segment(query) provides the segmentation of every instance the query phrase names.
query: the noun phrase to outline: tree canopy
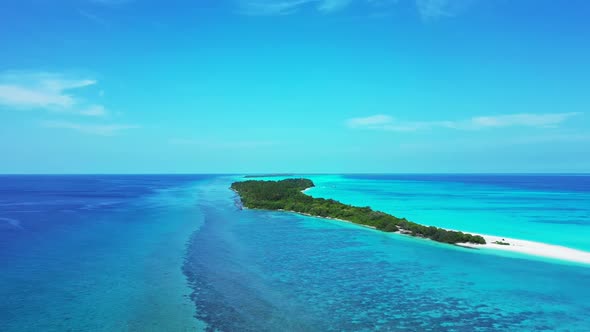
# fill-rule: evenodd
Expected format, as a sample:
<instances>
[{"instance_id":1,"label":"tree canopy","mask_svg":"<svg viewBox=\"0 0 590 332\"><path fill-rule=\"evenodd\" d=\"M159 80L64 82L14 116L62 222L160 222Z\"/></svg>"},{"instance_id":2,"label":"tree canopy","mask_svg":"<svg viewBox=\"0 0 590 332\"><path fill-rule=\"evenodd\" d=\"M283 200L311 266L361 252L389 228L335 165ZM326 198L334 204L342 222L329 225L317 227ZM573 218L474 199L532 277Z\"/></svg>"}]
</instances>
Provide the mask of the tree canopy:
<instances>
[{"instance_id":1,"label":"tree canopy","mask_svg":"<svg viewBox=\"0 0 590 332\"><path fill-rule=\"evenodd\" d=\"M345 220L358 224L369 226L385 232L399 232L414 236L427 238L440 242L453 244L458 243L467 243L486 244L485 239L478 235L474 235L457 231L452 231L432 226L426 226L415 223L403 218L399 218L383 212L373 210L369 207L359 207L348 205L332 199L316 198L306 195L301 191L315 186L310 179L286 179L279 181L269 181L251 180L232 183L231 188L238 193L244 206L253 209L283 210L312 215L313 216Z\"/></svg>"}]
</instances>

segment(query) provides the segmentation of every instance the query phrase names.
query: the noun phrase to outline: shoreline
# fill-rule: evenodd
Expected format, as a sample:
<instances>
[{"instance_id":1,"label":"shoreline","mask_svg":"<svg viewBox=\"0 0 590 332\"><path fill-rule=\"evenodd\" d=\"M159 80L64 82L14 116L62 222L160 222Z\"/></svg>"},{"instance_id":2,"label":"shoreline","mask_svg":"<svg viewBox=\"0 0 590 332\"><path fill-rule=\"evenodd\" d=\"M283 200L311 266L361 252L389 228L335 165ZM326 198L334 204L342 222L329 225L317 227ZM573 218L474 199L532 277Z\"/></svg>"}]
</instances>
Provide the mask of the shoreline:
<instances>
[{"instance_id":1,"label":"shoreline","mask_svg":"<svg viewBox=\"0 0 590 332\"><path fill-rule=\"evenodd\" d=\"M471 249L495 250L514 253L543 258L553 259L565 262L580 263L590 265L590 252L558 245L526 240L469 232L469 234L481 236L485 239L486 244L464 243L447 244L467 249ZM288 210L280 209L276 210L256 209L252 210L274 211L287 212L310 217L337 221L344 222L366 228L376 230L376 228L367 225L359 224L346 220L328 217L324 217ZM401 235L409 237L437 242L424 237L408 235L405 230L401 229L396 232L383 232L385 233ZM312 187L300 191L307 195L306 191ZM459 231L457 230L443 228L448 231ZM241 204L242 209L250 209ZM232 189L237 195L239 198L239 193Z\"/></svg>"},{"instance_id":2,"label":"shoreline","mask_svg":"<svg viewBox=\"0 0 590 332\"><path fill-rule=\"evenodd\" d=\"M561 261L586 264L590 265L590 252L558 245L551 244L540 242L490 235L472 232L468 232L469 234L482 236L485 240L487 244L461 243L457 243L453 245L468 249L500 250L500 251L517 253L532 256L552 259L556 259ZM422 238L404 234L403 230L393 233L416 238ZM303 194L310 195L305 192L314 187L310 187L302 191ZM510 245L496 244L495 242L504 242ZM358 224L343 220L339 220L346 222L357 225ZM443 228L450 231L460 231L451 229ZM368 227L369 226L359 225L360 226ZM421 239L430 240L426 238ZM290 212L298 213L293 211Z\"/></svg>"},{"instance_id":3,"label":"shoreline","mask_svg":"<svg viewBox=\"0 0 590 332\"><path fill-rule=\"evenodd\" d=\"M534 241L510 238L476 233L470 233L472 234L481 236L486 240L486 244L458 243L459 246L475 249L487 249L496 250L519 253L522 254L577 263L590 264L590 252L563 246ZM509 245L505 245L494 243L496 241L509 243Z\"/></svg>"},{"instance_id":4,"label":"shoreline","mask_svg":"<svg viewBox=\"0 0 590 332\"><path fill-rule=\"evenodd\" d=\"M556 245L539 242L504 237L471 232L468 233L481 236L486 240L486 244L463 243L449 244L448 245L460 247L467 249L487 249L504 251L544 258L554 259L566 262L580 263L590 265L590 253L582 250ZM292 213L303 216L343 222L362 227L376 230L376 228L362 224L358 224L345 220L335 218L315 216L314 215L287 210L276 210L254 209L243 207L245 209L265 211L276 211ZM382 232L388 234L395 234L413 238L436 242L427 238L405 234L402 230L397 232ZM496 241L509 243L509 245L503 245L495 243ZM457 231L450 229L445 229L451 231Z\"/></svg>"}]
</instances>

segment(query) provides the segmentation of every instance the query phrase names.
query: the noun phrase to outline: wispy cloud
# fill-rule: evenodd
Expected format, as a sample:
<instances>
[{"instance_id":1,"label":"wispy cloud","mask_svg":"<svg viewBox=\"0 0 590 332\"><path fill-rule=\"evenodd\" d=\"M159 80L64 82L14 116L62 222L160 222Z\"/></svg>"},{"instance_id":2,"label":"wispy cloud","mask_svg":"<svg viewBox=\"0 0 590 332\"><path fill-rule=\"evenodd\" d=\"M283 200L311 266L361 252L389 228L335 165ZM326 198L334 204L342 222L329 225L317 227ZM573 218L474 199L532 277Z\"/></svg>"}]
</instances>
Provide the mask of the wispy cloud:
<instances>
[{"instance_id":1,"label":"wispy cloud","mask_svg":"<svg viewBox=\"0 0 590 332\"><path fill-rule=\"evenodd\" d=\"M213 140L182 138L174 138L169 140L169 143L175 145L185 145L198 147L202 148L217 149L244 149L259 148L275 146L280 143L276 141L258 140L230 141L221 141Z\"/></svg>"},{"instance_id":2,"label":"wispy cloud","mask_svg":"<svg viewBox=\"0 0 590 332\"><path fill-rule=\"evenodd\" d=\"M86 108L81 109L77 112L82 115L93 116L103 116L107 114L107 112L105 108L101 105L91 105Z\"/></svg>"},{"instance_id":3,"label":"wispy cloud","mask_svg":"<svg viewBox=\"0 0 590 332\"><path fill-rule=\"evenodd\" d=\"M403 121L387 115L375 115L366 117L354 118L347 120L347 125L351 128L403 132L424 130L436 128L443 128L461 130L475 130L489 128L497 128L518 126L524 127L548 128L557 126L570 118L582 114L578 112L569 112L567 113L554 113L538 114L526 113L490 116L480 116L462 120L424 121Z\"/></svg>"},{"instance_id":4,"label":"wispy cloud","mask_svg":"<svg viewBox=\"0 0 590 332\"><path fill-rule=\"evenodd\" d=\"M240 10L239 12L246 15L260 15L264 16L285 15L295 14L305 7L309 7L326 14L336 12L345 9L354 2L360 2L368 4L372 4L375 0L238 0Z\"/></svg>"},{"instance_id":5,"label":"wispy cloud","mask_svg":"<svg viewBox=\"0 0 590 332\"><path fill-rule=\"evenodd\" d=\"M120 5L134 1L135 0L88 0L88 2L104 5L110 5L108 6L116 5Z\"/></svg>"},{"instance_id":6,"label":"wispy cloud","mask_svg":"<svg viewBox=\"0 0 590 332\"><path fill-rule=\"evenodd\" d=\"M432 20L444 17L451 17L455 16L463 11L469 7L475 0L415 0L418 11L421 17L425 20Z\"/></svg>"},{"instance_id":7,"label":"wispy cloud","mask_svg":"<svg viewBox=\"0 0 590 332\"><path fill-rule=\"evenodd\" d=\"M529 114L525 113L521 114L515 114L496 116L484 116L472 118L469 122L470 125L478 128L483 127L496 127L519 126L544 127L553 127L576 115L582 114L578 112L569 112L567 113L558 113L536 114Z\"/></svg>"},{"instance_id":8,"label":"wispy cloud","mask_svg":"<svg viewBox=\"0 0 590 332\"><path fill-rule=\"evenodd\" d=\"M102 17L90 12L83 10L79 10L79 14L83 17L91 21L92 22L105 27L110 27L110 25L108 21L103 18Z\"/></svg>"},{"instance_id":9,"label":"wispy cloud","mask_svg":"<svg viewBox=\"0 0 590 332\"><path fill-rule=\"evenodd\" d=\"M379 115L374 115L366 117L354 118L348 119L347 123L349 126L354 128L361 127L370 127L386 125L393 123L394 119L390 116L381 114L377 114Z\"/></svg>"},{"instance_id":10,"label":"wispy cloud","mask_svg":"<svg viewBox=\"0 0 590 332\"><path fill-rule=\"evenodd\" d=\"M479 0L372 0L236 0L240 8L239 12L246 15L261 15L265 16L284 15L288 15L297 13L302 9L307 7L326 14L341 11L353 4L363 5L374 10L382 11L387 8L391 8L401 3L415 5L419 14L425 21L432 20L443 17L451 17L456 15L463 11L472 3Z\"/></svg>"},{"instance_id":11,"label":"wispy cloud","mask_svg":"<svg viewBox=\"0 0 590 332\"><path fill-rule=\"evenodd\" d=\"M498 136L491 139L474 139L466 140L463 138L458 138L435 140L427 140L402 142L398 145L399 149L413 152L430 153L447 153L451 151L480 151L491 148L510 148L519 145L533 145L563 143L585 143L590 142L590 134L580 133L542 133L544 134L520 135L515 136L511 135Z\"/></svg>"},{"instance_id":12,"label":"wispy cloud","mask_svg":"<svg viewBox=\"0 0 590 332\"><path fill-rule=\"evenodd\" d=\"M136 125L118 124L103 124L83 123L64 121L45 121L40 124L44 127L49 128L54 128L71 130L89 134L105 136L113 136L118 134L122 131L132 129L140 127Z\"/></svg>"},{"instance_id":13,"label":"wispy cloud","mask_svg":"<svg viewBox=\"0 0 590 332\"><path fill-rule=\"evenodd\" d=\"M239 11L241 14L250 15L272 16L277 15L288 15L296 13L301 7L311 3L315 3L320 0L284 0L280 1L258 0L238 0L239 7Z\"/></svg>"},{"instance_id":14,"label":"wispy cloud","mask_svg":"<svg viewBox=\"0 0 590 332\"><path fill-rule=\"evenodd\" d=\"M322 0L318 5L317 9L322 12L328 13L340 10L345 8L350 5L353 0Z\"/></svg>"},{"instance_id":15,"label":"wispy cloud","mask_svg":"<svg viewBox=\"0 0 590 332\"><path fill-rule=\"evenodd\" d=\"M75 93L80 89L94 85L98 82L92 79L72 77L63 74L40 72L5 72L0 74L0 105L9 108L19 110L41 109L56 112L62 112L90 116L102 116L108 114L104 106L87 102Z\"/></svg>"}]
</instances>

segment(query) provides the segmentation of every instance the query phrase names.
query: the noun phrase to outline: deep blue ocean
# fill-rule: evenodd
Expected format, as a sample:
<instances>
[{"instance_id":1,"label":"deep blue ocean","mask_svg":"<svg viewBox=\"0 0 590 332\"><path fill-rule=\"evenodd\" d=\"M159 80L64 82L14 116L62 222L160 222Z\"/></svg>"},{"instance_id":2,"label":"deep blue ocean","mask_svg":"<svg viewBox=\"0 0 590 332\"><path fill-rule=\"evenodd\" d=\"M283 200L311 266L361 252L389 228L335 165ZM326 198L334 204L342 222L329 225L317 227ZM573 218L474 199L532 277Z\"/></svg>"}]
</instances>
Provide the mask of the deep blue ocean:
<instances>
[{"instance_id":1,"label":"deep blue ocean","mask_svg":"<svg viewBox=\"0 0 590 332\"><path fill-rule=\"evenodd\" d=\"M376 331L590 331L590 267L531 257L485 252L375 231L354 225L280 212L242 210L229 184L242 176L185 175L0 176L0 331ZM318 186L306 192L315 197L331 197L350 204L366 205L425 224L552 243L590 251L590 175L316 175L310 176Z\"/></svg>"}]
</instances>

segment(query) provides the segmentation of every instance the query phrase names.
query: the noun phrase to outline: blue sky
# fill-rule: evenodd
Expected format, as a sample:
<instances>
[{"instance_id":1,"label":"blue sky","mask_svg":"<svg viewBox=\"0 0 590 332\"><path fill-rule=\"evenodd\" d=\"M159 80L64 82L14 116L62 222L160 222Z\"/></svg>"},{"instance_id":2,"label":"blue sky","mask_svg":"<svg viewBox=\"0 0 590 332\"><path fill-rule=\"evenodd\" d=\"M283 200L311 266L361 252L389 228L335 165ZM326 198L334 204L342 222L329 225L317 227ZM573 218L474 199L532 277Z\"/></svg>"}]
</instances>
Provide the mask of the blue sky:
<instances>
[{"instance_id":1,"label":"blue sky","mask_svg":"<svg viewBox=\"0 0 590 332\"><path fill-rule=\"evenodd\" d=\"M0 173L172 173L287 172L590 172L590 3L583 0L563 2L551 0L283 0L148 1L140 0L7 0L0 7Z\"/></svg>"}]
</instances>

